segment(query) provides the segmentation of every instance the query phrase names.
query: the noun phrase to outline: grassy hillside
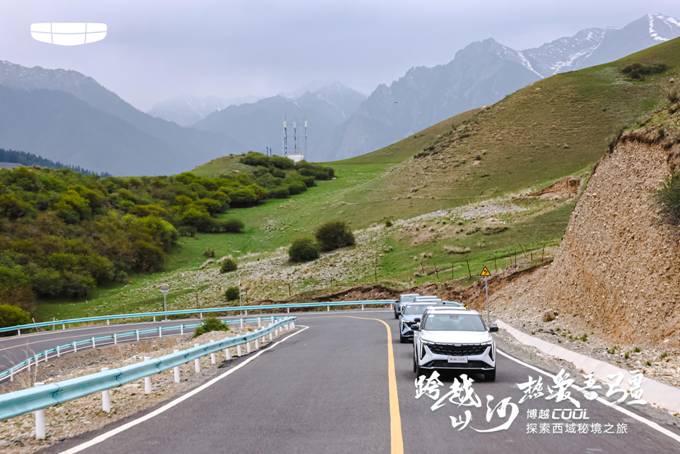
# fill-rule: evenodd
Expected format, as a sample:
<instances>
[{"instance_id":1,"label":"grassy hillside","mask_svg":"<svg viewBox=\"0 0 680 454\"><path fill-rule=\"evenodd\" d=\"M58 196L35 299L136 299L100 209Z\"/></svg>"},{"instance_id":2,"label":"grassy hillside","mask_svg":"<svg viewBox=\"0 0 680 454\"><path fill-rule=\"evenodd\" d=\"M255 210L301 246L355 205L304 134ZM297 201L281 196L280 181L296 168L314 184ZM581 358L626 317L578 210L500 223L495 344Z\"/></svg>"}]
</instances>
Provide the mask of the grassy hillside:
<instances>
[{"instance_id":1,"label":"grassy hillside","mask_svg":"<svg viewBox=\"0 0 680 454\"><path fill-rule=\"evenodd\" d=\"M523 190L543 187L567 175L585 174L607 149L609 141L625 127L634 127L665 102L672 78L680 80L680 39L654 47L616 62L543 80L517 92L494 105L459 115L385 148L356 158L330 163L335 170L336 179L318 182L318 187L290 199L273 199L255 207L239 210L238 216L247 226L243 235L204 234L180 240L180 247L170 256L165 277L148 276L121 289L110 289L90 300L89 307L106 307L110 312L121 303L129 310L159 298L151 290L145 298L143 289L156 280L167 279L170 273L194 270L206 260L202 252L212 248L218 256L231 254L245 261L252 252L261 257L299 236L311 234L320 223L330 219L344 219L357 230L390 219L404 219L430 212L498 199ZM470 247L471 251L458 259L466 258L481 264L505 250L536 248L560 240L573 205L573 200L562 203L529 202L528 215L498 216L512 228L493 237L476 233L451 233L447 236L418 241L394 229L387 229L376 253L378 268L360 279L373 280L375 270L382 279L408 282L413 273L417 256L427 256L429 265L442 267L451 262L451 256L442 252L444 246ZM244 171L234 157L224 157L195 169L201 175L212 176ZM633 79L622 70L633 63L667 66L664 72ZM88 308L74 305L65 312L45 305L42 316L73 315ZM448 223L463 222L452 216L440 221ZM433 225L422 223L416 228L433 229ZM487 226L480 221L479 228Z\"/></svg>"}]
</instances>

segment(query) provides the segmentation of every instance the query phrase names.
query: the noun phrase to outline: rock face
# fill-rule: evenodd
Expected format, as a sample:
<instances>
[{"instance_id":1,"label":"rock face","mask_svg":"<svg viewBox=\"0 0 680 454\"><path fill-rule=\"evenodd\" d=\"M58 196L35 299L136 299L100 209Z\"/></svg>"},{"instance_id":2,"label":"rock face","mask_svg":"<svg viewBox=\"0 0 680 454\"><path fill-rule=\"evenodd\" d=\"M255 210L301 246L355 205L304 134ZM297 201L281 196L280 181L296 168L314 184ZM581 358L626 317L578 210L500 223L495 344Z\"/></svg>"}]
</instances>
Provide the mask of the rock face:
<instances>
[{"instance_id":1,"label":"rock face","mask_svg":"<svg viewBox=\"0 0 680 454\"><path fill-rule=\"evenodd\" d=\"M560 249L544 277L523 299L526 303L539 307L554 309L582 319L589 326L615 341L649 343L664 341L675 346L680 345L680 230L665 219L657 197L658 191L677 168L678 144L671 148L656 144L643 143L634 139L628 140L624 137L608 156L602 159L574 211Z\"/></svg>"}]
</instances>

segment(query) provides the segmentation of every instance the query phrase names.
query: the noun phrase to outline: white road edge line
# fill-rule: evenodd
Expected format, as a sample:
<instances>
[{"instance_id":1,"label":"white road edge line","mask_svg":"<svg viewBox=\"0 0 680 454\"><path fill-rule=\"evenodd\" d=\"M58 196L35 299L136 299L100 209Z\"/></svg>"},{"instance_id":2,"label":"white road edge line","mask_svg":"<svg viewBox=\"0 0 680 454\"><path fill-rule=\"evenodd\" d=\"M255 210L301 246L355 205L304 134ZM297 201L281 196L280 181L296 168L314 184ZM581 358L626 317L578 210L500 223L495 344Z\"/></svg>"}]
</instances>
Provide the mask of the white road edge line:
<instances>
[{"instance_id":1,"label":"white road edge line","mask_svg":"<svg viewBox=\"0 0 680 454\"><path fill-rule=\"evenodd\" d=\"M680 435L663 427L657 423L606 400L600 397L594 399L604 405L614 409L640 422L680 443ZM497 350L499 354L525 367L545 375L551 378L556 376L537 367L522 361L500 350ZM571 386L578 391L582 392L583 388L576 385Z\"/></svg>"},{"instance_id":2,"label":"white road edge line","mask_svg":"<svg viewBox=\"0 0 680 454\"><path fill-rule=\"evenodd\" d=\"M96 445L122 432L163 413L202 391L230 375L254 360L262 354L291 338L305 331L310 327L303 325L297 325L303 328L291 334L262 350L261 350L225 372L194 389L147 414L104 433L88 441L61 452L61 454L72 454L77 453Z\"/></svg>"}]
</instances>

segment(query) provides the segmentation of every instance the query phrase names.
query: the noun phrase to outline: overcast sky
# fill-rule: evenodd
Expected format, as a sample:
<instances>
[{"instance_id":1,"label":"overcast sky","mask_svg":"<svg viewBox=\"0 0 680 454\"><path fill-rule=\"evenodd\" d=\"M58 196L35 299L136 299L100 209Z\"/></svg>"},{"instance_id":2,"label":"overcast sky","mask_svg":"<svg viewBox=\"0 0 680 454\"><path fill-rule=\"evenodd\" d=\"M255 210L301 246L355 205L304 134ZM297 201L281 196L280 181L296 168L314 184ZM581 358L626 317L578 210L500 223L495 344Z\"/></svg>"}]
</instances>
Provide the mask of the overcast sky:
<instances>
[{"instance_id":1,"label":"overcast sky","mask_svg":"<svg viewBox=\"0 0 680 454\"><path fill-rule=\"evenodd\" d=\"M574 0L566 2L540 0L120 0L0 0L0 59L31 66L58 67L74 69L91 76L135 105L146 110L156 101L186 94L234 98L252 95L261 97L294 90L315 81L338 81L369 94L378 83L390 83L412 66L441 64L451 60L456 51L473 41L491 37L514 48L529 48L588 27L622 26L647 13L659 12L680 17L680 3L676 0ZM32 22L106 22L109 26L109 36L103 42L85 46L61 47L35 42L30 38L29 27Z\"/></svg>"}]
</instances>

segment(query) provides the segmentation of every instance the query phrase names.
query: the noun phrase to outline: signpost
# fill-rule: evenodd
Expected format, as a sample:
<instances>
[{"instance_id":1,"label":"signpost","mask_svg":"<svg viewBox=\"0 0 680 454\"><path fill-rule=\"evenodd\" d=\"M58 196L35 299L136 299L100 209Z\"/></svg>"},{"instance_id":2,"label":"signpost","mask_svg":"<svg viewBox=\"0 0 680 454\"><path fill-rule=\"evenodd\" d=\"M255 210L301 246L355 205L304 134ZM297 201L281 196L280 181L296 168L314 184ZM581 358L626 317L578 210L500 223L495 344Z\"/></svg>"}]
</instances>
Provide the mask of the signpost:
<instances>
[{"instance_id":1,"label":"signpost","mask_svg":"<svg viewBox=\"0 0 680 454\"><path fill-rule=\"evenodd\" d=\"M486 265L484 265L479 275L483 278L484 284L484 290L485 294L484 301L484 306L486 310L487 319L487 323L490 323L489 317L488 298L488 279L491 275L490 271Z\"/></svg>"},{"instance_id":2,"label":"signpost","mask_svg":"<svg viewBox=\"0 0 680 454\"><path fill-rule=\"evenodd\" d=\"M169 285L164 283L159 286L159 289L163 295L163 311L166 312L167 310L167 294L168 294L170 290L170 286ZM167 314L164 319L167 320Z\"/></svg>"}]
</instances>

